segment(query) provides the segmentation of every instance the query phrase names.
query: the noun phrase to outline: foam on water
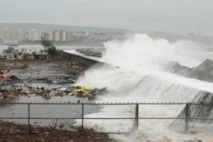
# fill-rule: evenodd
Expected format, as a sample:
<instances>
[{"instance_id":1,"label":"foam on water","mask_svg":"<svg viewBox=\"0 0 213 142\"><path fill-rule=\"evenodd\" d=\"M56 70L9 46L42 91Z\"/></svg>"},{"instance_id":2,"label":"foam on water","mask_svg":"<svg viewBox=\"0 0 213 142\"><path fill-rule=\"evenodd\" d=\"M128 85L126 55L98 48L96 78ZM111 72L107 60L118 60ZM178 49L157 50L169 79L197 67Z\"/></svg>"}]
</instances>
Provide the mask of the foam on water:
<instances>
[{"instance_id":1,"label":"foam on water","mask_svg":"<svg viewBox=\"0 0 213 142\"><path fill-rule=\"evenodd\" d=\"M193 56L195 51L200 51L200 47L195 43L184 41L175 43L171 43L164 39L154 40L146 35L137 34L124 42L113 41L105 43L106 51L105 55L102 60L102 61L119 66L121 68L109 69L104 67L98 68L94 67L89 70L78 80L77 84L85 86L107 87L108 93L98 97L96 101L105 102L196 102L199 97L196 96L202 95L202 91L213 92L213 84L193 79L183 77L162 71L159 67L163 63L171 61L176 61L180 63L191 67L196 66L201 62L197 57L198 55ZM149 120L143 121L141 120L139 125L140 127L138 131L127 137L125 136L113 136L123 141L165 141L170 139L173 141L182 141L189 138L200 137L203 139L208 140L208 136L204 136L200 134L194 135L188 135L176 132L168 128L173 120ZM140 106L140 117L155 117L159 116L170 117L177 117L183 109L184 105L180 106ZM104 106L99 113L89 114L84 117L134 117L134 106ZM86 120L86 126L91 127L95 127L98 125L98 130L113 131L119 130L124 131L131 127L133 120L106 121L96 120L98 121L90 120L92 121ZM193 53L188 51L193 50Z\"/></svg>"}]
</instances>

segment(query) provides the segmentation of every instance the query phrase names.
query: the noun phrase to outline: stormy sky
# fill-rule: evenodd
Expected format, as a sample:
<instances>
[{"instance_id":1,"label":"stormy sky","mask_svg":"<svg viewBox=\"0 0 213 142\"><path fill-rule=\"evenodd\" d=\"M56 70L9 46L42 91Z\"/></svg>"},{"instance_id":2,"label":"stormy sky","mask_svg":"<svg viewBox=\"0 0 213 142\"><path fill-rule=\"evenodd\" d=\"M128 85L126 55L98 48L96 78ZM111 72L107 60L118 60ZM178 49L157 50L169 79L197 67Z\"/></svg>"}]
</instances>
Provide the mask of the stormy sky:
<instances>
[{"instance_id":1,"label":"stormy sky","mask_svg":"<svg viewBox=\"0 0 213 142\"><path fill-rule=\"evenodd\" d=\"M145 31L157 31L180 34L186 34L190 33L199 34L199 30L202 35L213 35L213 0L0 0L0 22L22 22L54 24L85 26L100 27L121 28L138 30Z\"/></svg>"}]
</instances>

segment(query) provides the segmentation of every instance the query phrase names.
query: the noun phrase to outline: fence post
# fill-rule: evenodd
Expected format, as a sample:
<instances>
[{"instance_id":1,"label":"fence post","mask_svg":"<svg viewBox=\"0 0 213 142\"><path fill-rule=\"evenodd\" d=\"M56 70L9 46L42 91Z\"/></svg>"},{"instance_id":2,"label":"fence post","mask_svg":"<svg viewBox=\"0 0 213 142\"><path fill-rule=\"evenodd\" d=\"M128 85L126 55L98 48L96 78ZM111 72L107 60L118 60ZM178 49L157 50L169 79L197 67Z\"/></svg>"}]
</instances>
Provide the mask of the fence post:
<instances>
[{"instance_id":1,"label":"fence post","mask_svg":"<svg viewBox=\"0 0 213 142\"><path fill-rule=\"evenodd\" d=\"M84 130L84 104L82 102L82 130Z\"/></svg>"},{"instance_id":2,"label":"fence post","mask_svg":"<svg viewBox=\"0 0 213 142\"><path fill-rule=\"evenodd\" d=\"M188 124L189 126L188 122L189 124L190 114L190 104L188 103L186 104L185 113L185 131L188 132L188 126L189 128Z\"/></svg>"},{"instance_id":3,"label":"fence post","mask_svg":"<svg viewBox=\"0 0 213 142\"><path fill-rule=\"evenodd\" d=\"M28 132L31 133L30 118L30 103L28 103Z\"/></svg>"},{"instance_id":4,"label":"fence post","mask_svg":"<svg viewBox=\"0 0 213 142\"><path fill-rule=\"evenodd\" d=\"M135 116L136 126L137 131L139 127L139 106L140 105L136 104Z\"/></svg>"}]
</instances>

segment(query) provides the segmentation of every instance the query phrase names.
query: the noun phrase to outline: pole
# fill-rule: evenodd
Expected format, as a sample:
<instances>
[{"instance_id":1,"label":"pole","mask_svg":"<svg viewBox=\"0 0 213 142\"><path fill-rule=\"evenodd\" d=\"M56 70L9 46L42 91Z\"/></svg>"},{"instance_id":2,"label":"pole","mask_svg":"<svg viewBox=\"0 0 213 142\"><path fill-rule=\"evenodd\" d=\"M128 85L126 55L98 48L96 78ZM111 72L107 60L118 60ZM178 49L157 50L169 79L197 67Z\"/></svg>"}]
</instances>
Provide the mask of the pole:
<instances>
[{"instance_id":1,"label":"pole","mask_svg":"<svg viewBox=\"0 0 213 142\"><path fill-rule=\"evenodd\" d=\"M135 116L136 126L137 131L139 127L139 106L140 105L136 104Z\"/></svg>"},{"instance_id":2,"label":"pole","mask_svg":"<svg viewBox=\"0 0 213 142\"><path fill-rule=\"evenodd\" d=\"M84 104L82 102L82 130L84 130Z\"/></svg>"},{"instance_id":3,"label":"pole","mask_svg":"<svg viewBox=\"0 0 213 142\"><path fill-rule=\"evenodd\" d=\"M186 104L185 113L185 131L188 132L188 126L189 128L188 124L189 126L188 122L189 124L190 112L190 104L188 103Z\"/></svg>"},{"instance_id":4,"label":"pole","mask_svg":"<svg viewBox=\"0 0 213 142\"><path fill-rule=\"evenodd\" d=\"M30 122L30 103L28 103L28 129L29 133L31 133Z\"/></svg>"}]
</instances>

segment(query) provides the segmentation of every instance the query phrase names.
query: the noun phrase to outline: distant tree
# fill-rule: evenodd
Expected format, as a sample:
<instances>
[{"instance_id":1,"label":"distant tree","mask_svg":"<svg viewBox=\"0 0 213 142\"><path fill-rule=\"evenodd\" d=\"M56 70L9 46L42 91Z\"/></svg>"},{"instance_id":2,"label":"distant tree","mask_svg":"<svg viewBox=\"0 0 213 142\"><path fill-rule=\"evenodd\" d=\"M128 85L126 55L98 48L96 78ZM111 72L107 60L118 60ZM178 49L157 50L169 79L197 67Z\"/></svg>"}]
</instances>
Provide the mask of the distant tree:
<instances>
[{"instance_id":1,"label":"distant tree","mask_svg":"<svg viewBox=\"0 0 213 142\"><path fill-rule=\"evenodd\" d=\"M47 53L52 56L58 55L57 54L57 52L56 47L52 46L54 47L51 47L47 49Z\"/></svg>"},{"instance_id":2,"label":"distant tree","mask_svg":"<svg viewBox=\"0 0 213 142\"><path fill-rule=\"evenodd\" d=\"M55 46L48 40L42 39L42 41L41 42L44 48L44 51L48 53L49 55L53 56L57 55L57 50Z\"/></svg>"},{"instance_id":3,"label":"distant tree","mask_svg":"<svg viewBox=\"0 0 213 142\"><path fill-rule=\"evenodd\" d=\"M43 46L45 51L47 51L47 49L53 47L52 43L48 40L42 40L41 42Z\"/></svg>"}]
</instances>

